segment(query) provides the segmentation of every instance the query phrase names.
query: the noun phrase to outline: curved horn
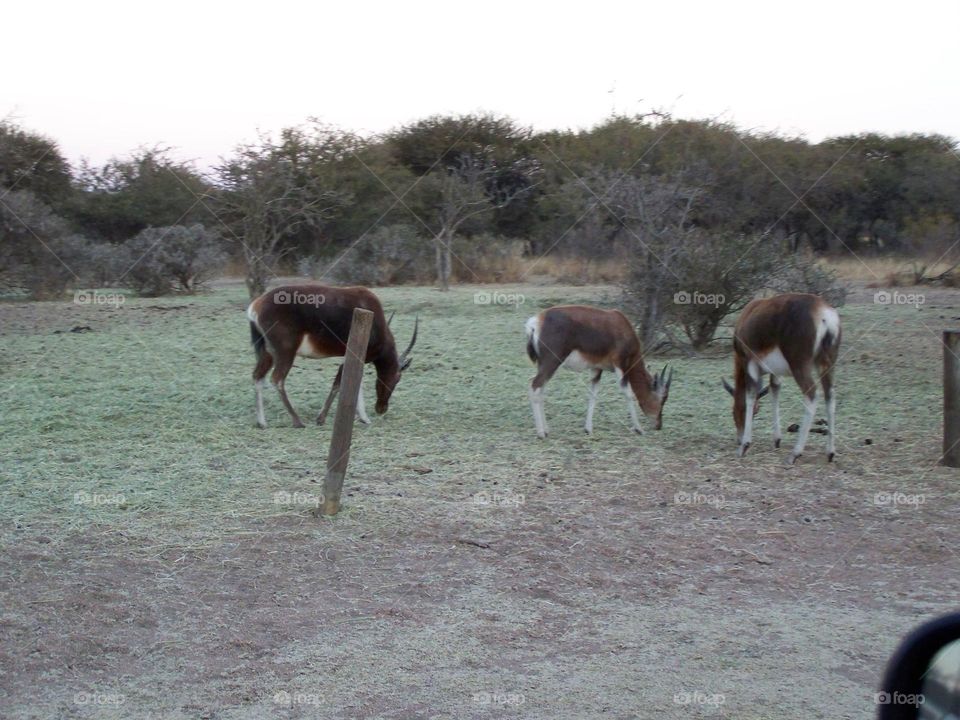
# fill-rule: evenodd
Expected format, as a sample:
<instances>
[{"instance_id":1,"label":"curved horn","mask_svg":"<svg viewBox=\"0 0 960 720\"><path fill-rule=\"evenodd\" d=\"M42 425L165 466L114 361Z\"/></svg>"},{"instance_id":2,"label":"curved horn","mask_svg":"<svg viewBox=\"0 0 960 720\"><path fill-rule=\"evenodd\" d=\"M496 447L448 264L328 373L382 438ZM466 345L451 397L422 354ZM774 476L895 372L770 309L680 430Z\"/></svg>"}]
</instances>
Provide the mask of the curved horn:
<instances>
[{"instance_id":1,"label":"curved horn","mask_svg":"<svg viewBox=\"0 0 960 720\"><path fill-rule=\"evenodd\" d=\"M396 311L392 311L386 323L387 327L389 327L394 317Z\"/></svg>"},{"instance_id":2,"label":"curved horn","mask_svg":"<svg viewBox=\"0 0 960 720\"><path fill-rule=\"evenodd\" d=\"M724 388L731 396L735 396L735 392L733 387L731 387L726 378L722 378L722 383Z\"/></svg>"},{"instance_id":3,"label":"curved horn","mask_svg":"<svg viewBox=\"0 0 960 720\"><path fill-rule=\"evenodd\" d=\"M402 368L407 362L409 353L413 348L417 339L419 320L418 315L415 320L415 326L411 340L407 348L399 357L399 363Z\"/></svg>"},{"instance_id":4,"label":"curved horn","mask_svg":"<svg viewBox=\"0 0 960 720\"><path fill-rule=\"evenodd\" d=\"M669 391L670 386L672 382L673 373L674 371L673 367L670 367L669 374L667 377L666 382L665 391ZM666 366L665 369L666 371Z\"/></svg>"}]
</instances>

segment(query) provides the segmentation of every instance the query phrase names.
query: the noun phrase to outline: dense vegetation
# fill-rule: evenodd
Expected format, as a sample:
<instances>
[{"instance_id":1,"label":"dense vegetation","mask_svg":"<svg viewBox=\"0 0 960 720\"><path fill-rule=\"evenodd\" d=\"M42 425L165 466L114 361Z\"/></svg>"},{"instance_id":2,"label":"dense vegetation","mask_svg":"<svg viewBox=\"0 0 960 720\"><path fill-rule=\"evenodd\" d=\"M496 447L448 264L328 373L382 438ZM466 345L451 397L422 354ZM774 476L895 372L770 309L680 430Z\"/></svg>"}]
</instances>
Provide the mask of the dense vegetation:
<instances>
[{"instance_id":1,"label":"dense vegetation","mask_svg":"<svg viewBox=\"0 0 960 720\"><path fill-rule=\"evenodd\" d=\"M809 261L810 253L906 254L915 259L918 277L939 261L953 262L953 246L960 235L960 161L954 139L936 135L885 136L870 133L816 142L770 134L756 134L719 122L681 120L656 115L610 118L589 130L535 132L501 116L433 116L378 136L365 137L313 123L242 145L216 167L205 171L176 160L165 147L142 149L99 167L70 167L55 142L9 122L0 124L0 287L38 297L59 297L68 287L131 286L143 294L193 291L231 257L243 267L250 293L261 292L273 274L298 269L333 281L375 284L435 281L444 289L452 282L503 279L511 263L548 255L586 263L610 259L622 262L629 297L642 309L641 327L647 341L661 328L666 300L680 292L722 295L726 301L711 312L674 307L674 319L695 346L708 340L722 316L736 309L758 287L802 286L822 292L830 286Z\"/></svg>"}]
</instances>

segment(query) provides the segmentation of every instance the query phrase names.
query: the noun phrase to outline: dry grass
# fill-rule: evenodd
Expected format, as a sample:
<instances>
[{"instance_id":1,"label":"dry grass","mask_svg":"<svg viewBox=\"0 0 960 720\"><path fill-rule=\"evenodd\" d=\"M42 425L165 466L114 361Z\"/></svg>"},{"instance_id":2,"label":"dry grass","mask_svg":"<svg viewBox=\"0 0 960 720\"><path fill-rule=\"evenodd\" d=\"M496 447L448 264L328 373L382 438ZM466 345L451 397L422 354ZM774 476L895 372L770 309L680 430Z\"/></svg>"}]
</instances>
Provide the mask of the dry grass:
<instances>
[{"instance_id":1,"label":"dry grass","mask_svg":"<svg viewBox=\"0 0 960 720\"><path fill-rule=\"evenodd\" d=\"M504 252L469 258L469 270L464 267L462 262L454 261L454 276L460 283L556 283L576 286L606 284L619 285L626 277L627 264L624 258L592 259L550 254L540 257L525 256L520 252ZM888 256L846 255L825 257L821 261L822 266L834 272L841 281L863 283L875 287L892 287L913 285L915 258ZM244 274L242 263L231 261L225 269L224 276L230 278L242 278ZM927 276L946 271L950 265L945 261L926 269ZM425 268L417 283L429 285L433 279L432 267ZM285 275L293 276L297 274L293 263L284 263L278 269Z\"/></svg>"},{"instance_id":2,"label":"dry grass","mask_svg":"<svg viewBox=\"0 0 960 720\"><path fill-rule=\"evenodd\" d=\"M603 380L593 437L582 434L588 377L563 371L551 383L546 407L552 436L537 442L525 393L532 370L524 354L523 319L546 304L615 301L615 288L517 285L494 288L514 304L477 303L474 294L494 287L392 288L379 291L403 339L419 314L422 337L388 414L356 430L342 513L332 520L311 517L310 505L325 458L331 428L293 429L274 392L267 395L268 431L255 429L244 291L236 284L199 297L131 301L116 309L58 303L0 304L0 328L10 359L0 371L0 498L9 519L0 532L0 666L18 669L0 676L0 718L382 718L733 717L749 719L871 717L877 676L902 631L954 605L959 590L956 471L938 466L940 329L952 319L960 292L936 289L920 307L875 305L868 294L842 308L844 332L838 394L839 458L827 465L822 436L814 436L798 466L782 466L788 448L773 449L766 406L749 457L737 459L729 402L717 380L731 370L728 356L667 357L678 369L662 432L629 433L622 397L611 377ZM287 389L302 414L319 409L335 364L303 360L291 375ZM784 425L802 416L798 391L784 388ZM878 503L875 496L897 492L924 499L919 505ZM692 693L723 698L722 707L681 702ZM124 698L119 707L82 701L83 693ZM521 699L519 706L488 701L492 697Z\"/></svg>"},{"instance_id":3,"label":"dry grass","mask_svg":"<svg viewBox=\"0 0 960 720\"><path fill-rule=\"evenodd\" d=\"M840 280L848 282L864 282L869 287L887 287L910 286L915 284L915 269L923 269L923 261L913 258L889 256L877 257L851 255L842 257L831 256L822 260L822 265L836 274ZM946 262L939 262L925 269L925 276L934 276L949 269L950 264Z\"/></svg>"}]
</instances>

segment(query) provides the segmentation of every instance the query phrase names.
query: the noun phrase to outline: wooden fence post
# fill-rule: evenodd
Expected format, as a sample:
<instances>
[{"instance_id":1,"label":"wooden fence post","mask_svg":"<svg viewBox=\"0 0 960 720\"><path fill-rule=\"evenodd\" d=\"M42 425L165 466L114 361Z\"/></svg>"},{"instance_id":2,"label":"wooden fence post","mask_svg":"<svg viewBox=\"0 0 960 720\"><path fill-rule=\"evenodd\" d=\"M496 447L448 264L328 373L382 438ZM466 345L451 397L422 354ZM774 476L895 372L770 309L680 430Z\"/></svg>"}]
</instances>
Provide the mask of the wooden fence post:
<instances>
[{"instance_id":1,"label":"wooden fence post","mask_svg":"<svg viewBox=\"0 0 960 720\"><path fill-rule=\"evenodd\" d=\"M942 464L951 467L960 467L960 331L943 331L944 354L943 377L944 411L943 449Z\"/></svg>"},{"instance_id":2,"label":"wooden fence post","mask_svg":"<svg viewBox=\"0 0 960 720\"><path fill-rule=\"evenodd\" d=\"M355 308L353 314L344 361L341 385L327 464L327 471L324 482L324 497L322 506L320 511L322 515L334 515L339 511L342 488L348 463L360 384L362 380L366 353L374 316L373 312L360 308Z\"/></svg>"}]
</instances>

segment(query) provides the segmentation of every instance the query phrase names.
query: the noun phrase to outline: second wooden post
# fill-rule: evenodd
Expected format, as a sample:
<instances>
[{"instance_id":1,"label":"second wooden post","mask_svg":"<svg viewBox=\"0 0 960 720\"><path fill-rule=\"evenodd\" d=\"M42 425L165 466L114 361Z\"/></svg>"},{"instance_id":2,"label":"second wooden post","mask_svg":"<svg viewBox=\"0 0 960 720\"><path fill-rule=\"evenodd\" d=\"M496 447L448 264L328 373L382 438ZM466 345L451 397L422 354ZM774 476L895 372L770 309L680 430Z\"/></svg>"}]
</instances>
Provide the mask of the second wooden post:
<instances>
[{"instance_id":1,"label":"second wooden post","mask_svg":"<svg viewBox=\"0 0 960 720\"><path fill-rule=\"evenodd\" d=\"M944 355L943 372L944 419L942 463L953 468L960 467L960 331L944 331L943 336Z\"/></svg>"}]
</instances>

